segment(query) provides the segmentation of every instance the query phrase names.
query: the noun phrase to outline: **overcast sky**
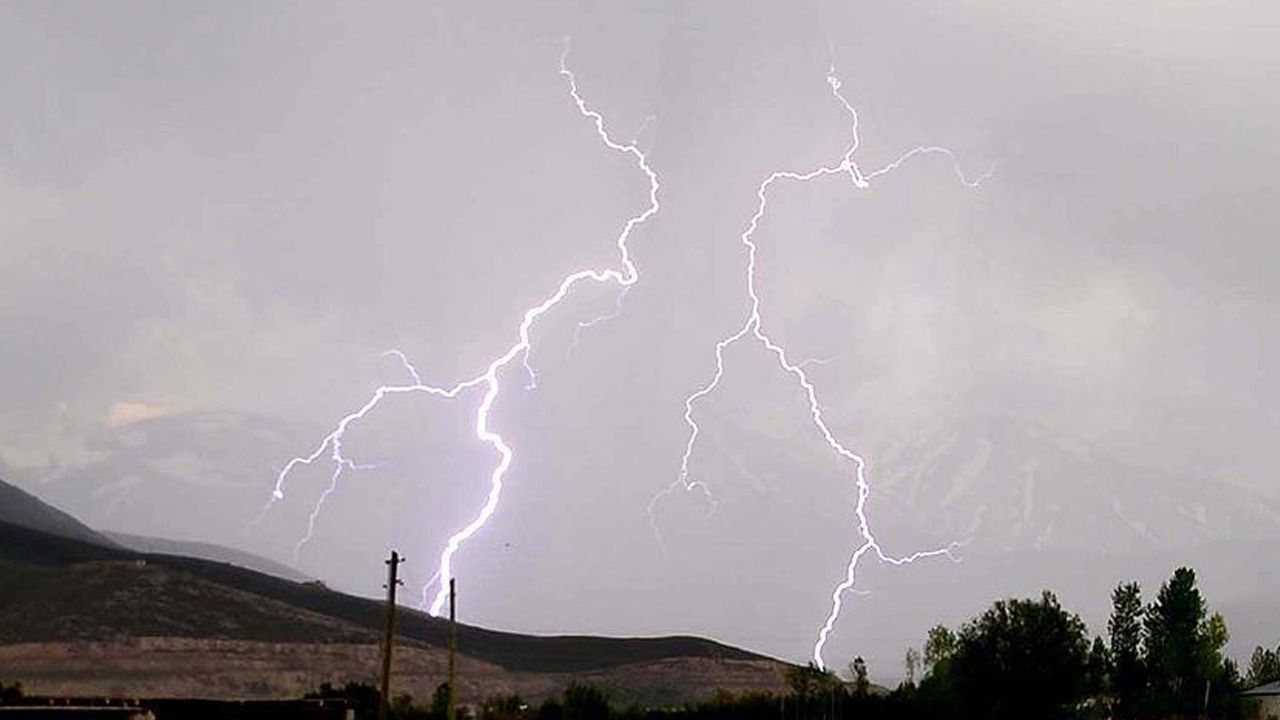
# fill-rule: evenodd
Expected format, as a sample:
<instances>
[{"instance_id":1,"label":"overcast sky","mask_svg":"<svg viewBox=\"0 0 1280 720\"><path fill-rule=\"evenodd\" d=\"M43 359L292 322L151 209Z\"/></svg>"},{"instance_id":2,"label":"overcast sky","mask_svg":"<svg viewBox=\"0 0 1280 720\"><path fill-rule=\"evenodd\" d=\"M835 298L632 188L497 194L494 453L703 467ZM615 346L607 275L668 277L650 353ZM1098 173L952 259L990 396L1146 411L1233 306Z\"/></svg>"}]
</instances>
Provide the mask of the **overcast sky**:
<instances>
[{"instance_id":1,"label":"overcast sky","mask_svg":"<svg viewBox=\"0 0 1280 720\"><path fill-rule=\"evenodd\" d=\"M324 3L5 3L0 16L0 458L11 470L87 465L102 459L104 437L135 425L211 411L269 420L286 438L265 451L262 472L236 476L244 499L220 531L186 532L203 521L199 486L151 513L169 534L233 543L286 559L328 475L322 467L296 475L298 491L258 529L246 530L283 464L315 443L381 383L407 380L386 349L404 350L425 378L445 384L472 375L514 342L522 310L546 297L572 269L616 265L615 238L625 220L646 207L648 183L633 161L606 148L573 105L557 66L566 35L581 92L619 142L638 138L661 182L661 211L631 239L640 277L618 317L573 339L575 324L611 311L616 292L584 286L534 328L531 361L540 378L532 391L518 365L505 375L494 422L518 451L505 498L490 527L458 557L473 598L468 619L521 630L710 633L800 660L853 544L849 471L827 453L807 419L800 391L749 345L729 351L726 381L701 407L708 431L692 469L724 495L714 520L692 495L658 506L666 552L649 529L648 499L674 479L685 440L683 399L712 376L715 342L739 327L747 311L741 234L767 174L838 162L852 135L848 117L830 94L825 75L832 62L861 118L861 166L877 168L917 144L948 146L971 177L996 170L979 189L962 186L945 157L921 157L863 191L839 180L777 186L758 236L764 325L810 366L835 433L875 464L874 450L941 424L994 416L1024 418L1152 472L1219 480L1277 496L1273 454L1280 396L1280 249L1280 6L1271 1L888 2L400 3L369 7ZM348 590L377 593L380 554L395 541L424 580L443 539L476 512L494 456L470 435L477 396L445 403L398 398L351 436L351 454L380 467L345 481L298 564ZM227 465L248 451L229 432ZM901 549L948 539L918 532Z\"/></svg>"}]
</instances>

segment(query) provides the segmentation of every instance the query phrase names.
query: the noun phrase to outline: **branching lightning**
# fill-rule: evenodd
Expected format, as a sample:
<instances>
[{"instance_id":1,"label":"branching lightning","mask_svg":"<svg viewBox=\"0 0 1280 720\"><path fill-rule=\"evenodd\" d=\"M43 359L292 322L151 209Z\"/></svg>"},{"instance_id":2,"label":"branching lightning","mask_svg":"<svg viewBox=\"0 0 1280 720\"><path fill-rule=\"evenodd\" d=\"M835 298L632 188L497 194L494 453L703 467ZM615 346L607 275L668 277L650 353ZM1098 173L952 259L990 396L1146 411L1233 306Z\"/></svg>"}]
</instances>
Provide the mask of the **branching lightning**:
<instances>
[{"instance_id":1,"label":"branching lightning","mask_svg":"<svg viewBox=\"0 0 1280 720\"><path fill-rule=\"evenodd\" d=\"M830 612L819 630L812 656L819 666L824 666L822 651L841 613L844 595L853 588L859 563L868 552L887 564L902 565L924 558L944 555L952 558L958 543L901 557L886 554L872 531L866 510L870 489L866 476L866 461L837 439L824 418L816 389L804 369L810 361L792 362L786 350L764 331L761 313L761 299L756 286L758 248L755 237L767 211L769 194L774 185L784 181L803 183L830 176L846 176L856 189L867 189L875 179L896 169L914 157L925 155L942 155L949 159L961 183L976 188L986 176L970 179L966 177L954 153L941 146L922 146L911 149L880 169L865 174L853 158L860 146L857 111L843 94L833 63L826 78L832 93L851 119L851 142L837 164L819 167L805 172L775 171L757 186L755 209L739 239L747 250L746 291L749 301L749 311L741 327L715 345L715 370L710 381L686 397L684 416L689 432L676 479L653 498L648 507L652 526L658 532L656 509L662 499L679 490L696 491L714 503L710 488L702 481L690 479L690 464L701 430L695 416L695 405L718 388L725 374L724 354L727 348L742 340L756 341L775 358L781 370L794 378L806 398L812 423L832 451L853 465L857 496L855 513L859 542L848 563L843 578L832 591Z\"/></svg>"},{"instance_id":2,"label":"branching lightning","mask_svg":"<svg viewBox=\"0 0 1280 720\"><path fill-rule=\"evenodd\" d=\"M535 323L564 300L576 285L584 281L614 284L624 291L638 281L638 272L631 259L628 243L635 229L659 211L659 180L635 141L624 144L615 141L608 133L603 116L589 107L580 94L575 76L567 67L569 45L567 39L560 60L559 74L566 80L570 97L581 116L591 122L598 137L609 150L629 156L648 179L648 206L626 221L615 241L619 254L618 266L614 268L577 270L564 277L550 295L524 312L514 344L490 362L482 373L449 387L427 385L404 354L395 349L385 354L398 356L413 380L409 385L381 385L363 406L341 419L335 428L311 454L290 460L278 475L272 495L263 511L264 516L275 503L284 500L287 479L298 467L318 462L327 454L333 469L329 486L320 496L310 518L308 533L297 546L299 550L312 536L316 520L325 501L336 487L344 471L361 468L343 453L342 444L348 429L375 409L387 396L420 393L444 399L452 399L471 389L484 389L474 417L476 437L496 452L499 458L489 477L489 491L482 506L470 522L449 537L439 557L438 568L423 588L424 602L429 586L437 584L438 590L428 607L430 614L438 615L446 600L455 557L460 548L486 524L499 505L506 475L513 461L514 452L505 439L490 427L491 412L501 390L500 375L518 357L529 379L528 387L536 387L536 376L528 358L531 347L530 332Z\"/></svg>"},{"instance_id":3,"label":"branching lightning","mask_svg":"<svg viewBox=\"0 0 1280 720\"><path fill-rule=\"evenodd\" d=\"M311 454L291 459L278 474L272 493L259 519L283 499L290 476L301 467L323 462L331 468L330 483L319 497L309 518L307 533L295 547L295 556L312 537L322 508L346 471L368 468L345 455L343 445L347 431L392 395L423 394L447 401L474 390L480 393L474 416L474 435L498 455L489 477L489 491L473 519L446 539L434 573L422 588L423 605L433 614L440 614L459 549L487 524L498 508L506 477L514 459L514 449L491 426L491 413L501 391L504 372L518 359L530 389L537 386L537 376L530 361L532 327L584 281L614 285L619 291L614 311L576 324L570 353L577 344L580 333L619 315L626 294L639 279L628 245L634 231L659 211L659 181L646 156L636 140L620 144L609 135L603 116L586 103L567 64L569 49L567 40L558 68L578 113L591 123L600 141L610 150L630 157L649 182L648 206L627 220L614 241L619 255L615 268L576 270L563 278L552 293L522 314L514 343L476 375L447 387L426 384L410 360L397 349L384 354L398 358L412 382L379 386L364 405L342 418ZM762 301L757 288L757 233L765 217L773 187L784 182L806 183L823 178L846 178L859 191L918 156L940 155L948 159L961 184L975 188L991 173L971 179L965 175L955 154L945 147L928 145L913 148L879 169L865 173L853 159L860 146L857 111L844 95L833 64L826 77L831 93L850 118L851 141L838 162L806 171L775 171L757 185L755 209L739 238L747 253L745 285L750 309L738 329L715 344L715 369L710 380L685 398L683 418L689 430L676 479L655 495L648 505L648 514L659 543L663 543L656 514L663 499L680 490L702 494L713 513L717 502L707 483L691 477L690 466L701 431L694 411L701 400L717 390L725 374L725 351L739 341L756 342L775 358L779 368L796 382L808 404L810 420L831 451L852 465L857 497L854 513L858 539L842 576L831 592L830 610L818 632L813 651L814 661L823 666L822 651L841 613L845 594L862 592L854 588L859 563L869 554L885 564L902 565L926 558L952 555L959 543L896 557L885 552L874 534L866 511L870 492L865 460L835 437L824 416L817 390L805 370L809 365L826 363L825 359L792 360L786 349L765 332L761 311ZM428 603L432 587L438 588Z\"/></svg>"}]
</instances>

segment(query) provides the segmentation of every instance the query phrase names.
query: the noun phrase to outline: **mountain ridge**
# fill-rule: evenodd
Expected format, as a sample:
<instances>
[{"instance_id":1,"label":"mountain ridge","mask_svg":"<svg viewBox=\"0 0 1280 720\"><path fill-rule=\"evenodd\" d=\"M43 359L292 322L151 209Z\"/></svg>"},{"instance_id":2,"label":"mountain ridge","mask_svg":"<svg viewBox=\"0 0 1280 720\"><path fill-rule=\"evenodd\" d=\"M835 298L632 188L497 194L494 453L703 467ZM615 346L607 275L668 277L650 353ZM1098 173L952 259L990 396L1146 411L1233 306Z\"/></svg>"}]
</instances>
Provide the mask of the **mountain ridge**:
<instances>
[{"instance_id":1,"label":"mountain ridge","mask_svg":"<svg viewBox=\"0 0 1280 720\"><path fill-rule=\"evenodd\" d=\"M55 535L107 546L117 546L114 542L78 520L73 516L41 500L34 495L23 490L0 479L0 522L6 522Z\"/></svg>"},{"instance_id":2,"label":"mountain ridge","mask_svg":"<svg viewBox=\"0 0 1280 720\"><path fill-rule=\"evenodd\" d=\"M145 554L177 555L238 565L261 573L299 582L313 582L317 579L289 566L252 553L213 543L177 540L110 531L103 531L102 535L121 546Z\"/></svg>"},{"instance_id":3,"label":"mountain ridge","mask_svg":"<svg viewBox=\"0 0 1280 720\"><path fill-rule=\"evenodd\" d=\"M384 603L333 591L315 583L300 583L267 575L227 563L171 555L138 553L50 535L11 523L0 523L0 564L0 572L13 576L16 568L35 565L73 570L97 563L120 568L132 566L141 572L154 565L205 582L238 590L377 632L383 620ZM673 656L755 660L773 660L765 656L695 636L617 637L578 635L525 635L458 624L459 642L467 646L469 654L511 670L547 670L566 672L599 669L628 662ZM396 634L431 645L444 646L447 641L447 622L401 606ZM26 608L25 636L0 636L0 641L38 641L39 607L33 603ZM94 640L102 637L76 636L52 638L63 640ZM11 591L1 598L13 603L15 594Z\"/></svg>"}]
</instances>

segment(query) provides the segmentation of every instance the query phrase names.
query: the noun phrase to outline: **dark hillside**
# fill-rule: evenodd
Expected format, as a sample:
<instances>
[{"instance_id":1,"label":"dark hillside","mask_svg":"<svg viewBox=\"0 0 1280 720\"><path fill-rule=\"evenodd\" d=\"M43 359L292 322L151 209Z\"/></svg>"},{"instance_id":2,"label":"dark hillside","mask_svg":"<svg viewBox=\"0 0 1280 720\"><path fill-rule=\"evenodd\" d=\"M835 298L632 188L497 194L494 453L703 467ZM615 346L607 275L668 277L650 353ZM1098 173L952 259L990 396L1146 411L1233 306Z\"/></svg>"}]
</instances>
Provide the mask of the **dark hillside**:
<instances>
[{"instance_id":1,"label":"dark hillside","mask_svg":"<svg viewBox=\"0 0 1280 720\"><path fill-rule=\"evenodd\" d=\"M496 631L459 624L458 639L460 650L470 656L513 670L549 672L581 672L631 663L679 657L748 660L765 659L759 655L696 637L614 638L586 636L534 636ZM290 605L372 629L379 628L383 618L383 605L377 601L338 593L314 584L296 583L231 565L175 556L148 555L149 561L186 572L213 582L248 591ZM447 622L405 608L398 620L398 634L436 646L447 644Z\"/></svg>"},{"instance_id":2,"label":"dark hillside","mask_svg":"<svg viewBox=\"0 0 1280 720\"><path fill-rule=\"evenodd\" d=\"M0 479L0 522L9 523L55 535L106 546L116 546L113 542L88 527L72 516L44 502L32 495Z\"/></svg>"},{"instance_id":3,"label":"dark hillside","mask_svg":"<svg viewBox=\"0 0 1280 720\"><path fill-rule=\"evenodd\" d=\"M230 638L267 641L349 642L374 636L383 619L381 602L334 592L316 584L297 583L225 563L168 555L137 553L39 532L9 523L0 523L0 642L25 642L175 635L196 638ZM679 658L702 658L722 660L761 660L763 656L694 637L612 638L578 636L542 637L499 632L460 624L458 634L461 653L511 670L537 672L586 672L634 663ZM406 638L439 647L446 643L447 623L407 608L400 617L397 631Z\"/></svg>"},{"instance_id":4,"label":"dark hillside","mask_svg":"<svg viewBox=\"0 0 1280 720\"><path fill-rule=\"evenodd\" d=\"M101 561L112 561L137 558L135 554L113 545L105 545L41 531L22 524L0 520L0 561L10 566L27 565L66 565L74 563Z\"/></svg>"}]
</instances>

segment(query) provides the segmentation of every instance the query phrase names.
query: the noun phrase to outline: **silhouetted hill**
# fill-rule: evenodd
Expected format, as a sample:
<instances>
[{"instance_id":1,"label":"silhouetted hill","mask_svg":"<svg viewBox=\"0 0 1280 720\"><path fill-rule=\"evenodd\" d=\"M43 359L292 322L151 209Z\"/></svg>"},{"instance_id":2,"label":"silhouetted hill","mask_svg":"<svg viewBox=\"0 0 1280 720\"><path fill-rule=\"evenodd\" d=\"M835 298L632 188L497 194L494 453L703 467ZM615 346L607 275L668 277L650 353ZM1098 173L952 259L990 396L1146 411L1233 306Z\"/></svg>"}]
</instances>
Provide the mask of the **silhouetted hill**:
<instances>
[{"instance_id":1,"label":"silhouetted hill","mask_svg":"<svg viewBox=\"0 0 1280 720\"><path fill-rule=\"evenodd\" d=\"M78 695L119 694L223 698L295 697L324 681L372 681L384 608L378 601L332 592L318 583L299 583L226 563L172 555L143 553L52 534L0 521L0 667L41 693ZM700 638L536 637L458 625L459 694L470 703L504 692L535 699L560 692L571 681L586 681L608 688L620 701L670 704L708 697L716 691L781 690L785 663ZM396 690L426 698L445 677L447 623L404 608L398 619Z\"/></svg>"},{"instance_id":2,"label":"silhouetted hill","mask_svg":"<svg viewBox=\"0 0 1280 720\"><path fill-rule=\"evenodd\" d=\"M88 527L72 516L44 502L28 493L0 480L0 522L9 523L51 534L106 546L115 546L113 542Z\"/></svg>"},{"instance_id":3,"label":"silhouetted hill","mask_svg":"<svg viewBox=\"0 0 1280 720\"><path fill-rule=\"evenodd\" d=\"M33 565L67 565L75 563L129 559L135 557L121 548L107 544L100 544L40 531L21 524L4 521L0 521L0 562L8 566Z\"/></svg>"},{"instance_id":4,"label":"silhouetted hill","mask_svg":"<svg viewBox=\"0 0 1280 720\"><path fill-rule=\"evenodd\" d=\"M298 583L229 564L173 555L139 553L37 531L11 523L0 523L0 642L91 641L115 638L178 635L191 638L227 638L272 642L350 642L358 638L374 638L383 620L383 603L331 591L317 583ZM685 658L751 661L769 658L697 637L615 638L584 636L532 636L490 630L459 624L458 645L466 655L513 671L555 673L598 671L626 664ZM443 647L447 642L447 622L404 608L398 619L398 635L425 645Z\"/></svg>"},{"instance_id":5,"label":"silhouetted hill","mask_svg":"<svg viewBox=\"0 0 1280 720\"><path fill-rule=\"evenodd\" d=\"M19 542L21 551L6 550L0 564L0 644L58 641L92 642L135 637L210 637L283 643L304 642L372 642L377 637L373 631L234 587L224 585L145 559L68 539L44 536L25 528L1 526L0 543Z\"/></svg>"}]
</instances>

